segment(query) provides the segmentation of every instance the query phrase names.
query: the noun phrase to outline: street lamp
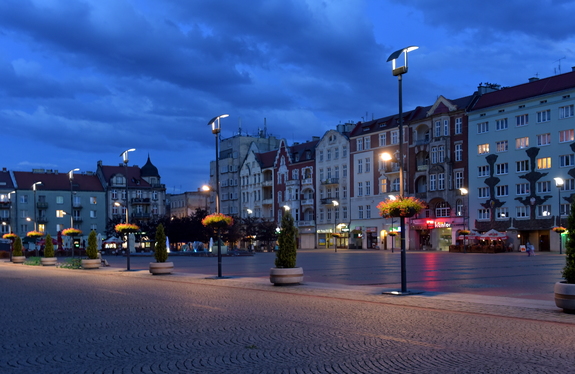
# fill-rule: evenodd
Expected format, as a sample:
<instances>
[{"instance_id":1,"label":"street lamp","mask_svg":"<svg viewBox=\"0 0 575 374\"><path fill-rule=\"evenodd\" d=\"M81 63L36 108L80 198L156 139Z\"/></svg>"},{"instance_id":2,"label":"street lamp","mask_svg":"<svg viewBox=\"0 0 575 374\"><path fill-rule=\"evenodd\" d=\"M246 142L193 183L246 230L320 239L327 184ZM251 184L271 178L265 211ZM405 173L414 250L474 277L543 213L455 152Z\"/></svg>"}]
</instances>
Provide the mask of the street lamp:
<instances>
[{"instance_id":1,"label":"street lamp","mask_svg":"<svg viewBox=\"0 0 575 374\"><path fill-rule=\"evenodd\" d=\"M398 92L399 122L398 126L399 130L399 171L400 193L400 197L404 197L404 186L403 143L403 106L402 102L403 98L402 89L402 75L408 72L408 53L419 48L416 46L410 46L396 51L388 57L387 62L392 61L392 75L398 77ZM405 226L405 217L401 216L400 221L401 264L401 291L393 294L405 295L411 293L407 290L406 269L406 259ZM396 60L403 54L404 56L404 65L396 68Z\"/></svg>"},{"instance_id":2,"label":"street lamp","mask_svg":"<svg viewBox=\"0 0 575 374\"><path fill-rule=\"evenodd\" d=\"M129 152L135 151L135 148L131 148L121 153L120 155L123 159L124 166L125 172L125 182L126 196L125 203L126 215L126 219L125 223L128 224L129 222L129 214L128 210L129 206L128 189L128 180L129 182L128 173L128 164L129 160L128 156ZM130 271L130 252L129 233L126 233L127 253L127 271Z\"/></svg>"},{"instance_id":3,"label":"street lamp","mask_svg":"<svg viewBox=\"0 0 575 374\"><path fill-rule=\"evenodd\" d=\"M71 205L70 210L70 228L74 228L73 219L74 206L73 199L73 177L74 179L73 172L81 170L78 168L76 168L69 171L68 174L70 185L71 198L70 201ZM74 245L72 245L71 254L73 258L74 256Z\"/></svg>"},{"instance_id":4,"label":"street lamp","mask_svg":"<svg viewBox=\"0 0 575 374\"><path fill-rule=\"evenodd\" d=\"M554 178L556 185L558 189L558 200L559 204L558 206L559 210L558 211L557 226L561 226L561 189L564 185L564 181L562 178L556 177L558 178ZM562 235L563 234L559 233L560 247L560 254L562 254Z\"/></svg>"},{"instance_id":5,"label":"street lamp","mask_svg":"<svg viewBox=\"0 0 575 374\"><path fill-rule=\"evenodd\" d=\"M217 116L213 118L208 122L208 126L211 126L212 132L215 137L215 152L216 156L215 163L215 173L216 181L215 185L216 201L216 213L220 213L220 198L219 193L220 189L219 176L219 133L221 132L221 128L220 119L225 118L229 116L228 114L222 114L224 115ZM222 278L222 259L220 238L221 236L220 229L218 226L217 230L218 250L218 278Z\"/></svg>"},{"instance_id":6,"label":"street lamp","mask_svg":"<svg viewBox=\"0 0 575 374\"><path fill-rule=\"evenodd\" d=\"M334 229L333 234L335 235L332 235L334 243L334 250L337 254L337 246L335 234L336 230L336 216L335 211L339 205L339 202L336 200L332 200L332 204L334 205Z\"/></svg>"},{"instance_id":7,"label":"street lamp","mask_svg":"<svg viewBox=\"0 0 575 374\"><path fill-rule=\"evenodd\" d=\"M466 222L467 217L464 212L466 212L469 204L469 202L468 200L467 205L463 205L462 211L461 214L465 216L463 216L464 224L464 230L466 230L467 229ZM468 193L468 190L465 188L459 188L460 194L463 196L467 196L468 198L467 198L469 201ZM466 236L464 233L464 243L463 245L464 249L464 253L466 253Z\"/></svg>"}]
</instances>

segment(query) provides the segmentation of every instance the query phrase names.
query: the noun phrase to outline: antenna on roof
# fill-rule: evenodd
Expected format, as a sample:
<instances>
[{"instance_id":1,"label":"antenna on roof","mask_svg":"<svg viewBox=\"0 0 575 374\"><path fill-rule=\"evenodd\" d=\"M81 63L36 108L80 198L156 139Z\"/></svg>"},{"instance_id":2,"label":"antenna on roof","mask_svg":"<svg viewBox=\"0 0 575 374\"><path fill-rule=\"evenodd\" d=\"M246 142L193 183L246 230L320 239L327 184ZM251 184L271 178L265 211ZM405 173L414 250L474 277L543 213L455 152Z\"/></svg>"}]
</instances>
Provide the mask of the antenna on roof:
<instances>
[{"instance_id":1,"label":"antenna on roof","mask_svg":"<svg viewBox=\"0 0 575 374\"><path fill-rule=\"evenodd\" d=\"M242 129L241 118L240 116L238 120L239 122L239 134L241 137L242 131Z\"/></svg>"},{"instance_id":2,"label":"antenna on roof","mask_svg":"<svg viewBox=\"0 0 575 374\"><path fill-rule=\"evenodd\" d=\"M565 55L563 58L559 58L559 59L554 61L553 63L558 62L558 67L553 69L555 70L554 71L555 75L560 74L561 74L561 60L566 59ZM558 74L557 72L558 70Z\"/></svg>"}]
</instances>

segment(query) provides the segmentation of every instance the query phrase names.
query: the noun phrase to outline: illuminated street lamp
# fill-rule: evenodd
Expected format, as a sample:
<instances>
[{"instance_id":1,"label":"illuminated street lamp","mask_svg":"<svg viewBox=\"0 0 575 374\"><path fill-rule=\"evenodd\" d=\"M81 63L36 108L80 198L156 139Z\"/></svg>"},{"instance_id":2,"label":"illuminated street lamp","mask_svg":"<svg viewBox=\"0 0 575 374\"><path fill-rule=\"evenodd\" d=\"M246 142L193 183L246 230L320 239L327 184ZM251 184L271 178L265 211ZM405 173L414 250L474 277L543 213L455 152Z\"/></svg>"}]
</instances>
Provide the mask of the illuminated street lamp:
<instances>
[{"instance_id":1,"label":"illuminated street lamp","mask_svg":"<svg viewBox=\"0 0 575 374\"><path fill-rule=\"evenodd\" d=\"M556 185L558 189L558 203L559 201L558 209L559 207L557 221L557 226L561 226L561 190L564 185L564 181L562 178L556 177L558 178L554 178ZM560 247L560 254L562 254L562 235L563 234L559 233Z\"/></svg>"},{"instance_id":2,"label":"illuminated street lamp","mask_svg":"<svg viewBox=\"0 0 575 374\"><path fill-rule=\"evenodd\" d=\"M128 183L129 179L128 174L129 152L135 151L135 148L131 148L121 153L120 155L123 159L124 166L125 172L125 182L126 196L125 203L126 215L126 219L125 223L128 224L129 222L129 214L128 210L129 206L128 187ZM127 271L130 271L130 252L129 233L126 233L127 261Z\"/></svg>"},{"instance_id":3,"label":"illuminated street lamp","mask_svg":"<svg viewBox=\"0 0 575 374\"><path fill-rule=\"evenodd\" d=\"M408 72L408 53L419 48L416 46L410 46L396 51L388 57L387 62L392 61L392 75L398 77L399 118L399 122L398 126L399 130L399 169L400 197L404 197L404 186L403 143L403 108L402 75ZM405 217L401 216L400 221L401 264L401 292L394 292L394 294L405 295L411 293L407 290L406 269L406 254L405 231ZM396 60L403 54L404 56L404 62L403 66L396 67Z\"/></svg>"},{"instance_id":4,"label":"illuminated street lamp","mask_svg":"<svg viewBox=\"0 0 575 374\"><path fill-rule=\"evenodd\" d=\"M220 122L221 118L225 118L229 116L229 114L222 114L224 115L217 116L213 118L208 122L208 126L211 126L212 132L215 137L215 152L216 156L215 163L215 175L216 179L215 184L216 206L216 213L220 213L220 200L219 165L219 135L221 131L221 126ZM222 259L220 238L221 236L219 225L217 229L218 263L218 278L222 278Z\"/></svg>"},{"instance_id":5,"label":"illuminated street lamp","mask_svg":"<svg viewBox=\"0 0 575 374\"><path fill-rule=\"evenodd\" d=\"M335 235L332 235L334 243L334 250L337 254L337 246L335 234L336 232L336 217L335 210L338 209L339 203L337 200L332 200L332 204L334 205L334 229L333 234Z\"/></svg>"}]
</instances>

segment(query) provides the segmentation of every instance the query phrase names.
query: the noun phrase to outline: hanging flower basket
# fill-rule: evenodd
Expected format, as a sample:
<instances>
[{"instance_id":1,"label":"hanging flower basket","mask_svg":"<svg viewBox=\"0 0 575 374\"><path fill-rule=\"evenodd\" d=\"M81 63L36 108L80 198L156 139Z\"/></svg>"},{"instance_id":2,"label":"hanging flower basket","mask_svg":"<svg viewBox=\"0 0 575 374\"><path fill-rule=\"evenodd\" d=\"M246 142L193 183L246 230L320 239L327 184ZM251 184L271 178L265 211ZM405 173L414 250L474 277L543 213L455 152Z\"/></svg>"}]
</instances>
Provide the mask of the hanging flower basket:
<instances>
[{"instance_id":1,"label":"hanging flower basket","mask_svg":"<svg viewBox=\"0 0 575 374\"><path fill-rule=\"evenodd\" d=\"M38 238L44 236L44 233L37 231L29 231L26 236L29 237L34 238Z\"/></svg>"},{"instance_id":2,"label":"hanging flower basket","mask_svg":"<svg viewBox=\"0 0 575 374\"><path fill-rule=\"evenodd\" d=\"M62 231L62 235L71 237L78 236L82 234L82 231L78 229L74 228L69 228Z\"/></svg>"},{"instance_id":3,"label":"hanging flower basket","mask_svg":"<svg viewBox=\"0 0 575 374\"><path fill-rule=\"evenodd\" d=\"M215 213L207 216L202 220L202 224L207 227L218 228L225 228L229 226L233 225L233 218L229 216L225 215L221 213Z\"/></svg>"},{"instance_id":4,"label":"hanging flower basket","mask_svg":"<svg viewBox=\"0 0 575 374\"><path fill-rule=\"evenodd\" d=\"M398 234L394 232L391 232L387 235L391 236L395 236Z\"/></svg>"},{"instance_id":5,"label":"hanging flower basket","mask_svg":"<svg viewBox=\"0 0 575 374\"><path fill-rule=\"evenodd\" d=\"M470 234L470 230L460 230L459 233L461 235L468 235Z\"/></svg>"},{"instance_id":6,"label":"hanging flower basket","mask_svg":"<svg viewBox=\"0 0 575 374\"><path fill-rule=\"evenodd\" d=\"M13 240L17 238L19 236L14 233L6 233L8 234L4 234L3 237L4 239L8 239Z\"/></svg>"},{"instance_id":7,"label":"hanging flower basket","mask_svg":"<svg viewBox=\"0 0 575 374\"><path fill-rule=\"evenodd\" d=\"M386 200L379 203L377 207L381 216L385 218L394 217L412 217L427 207L427 204L423 201L414 197L401 197L394 200Z\"/></svg>"},{"instance_id":8,"label":"hanging flower basket","mask_svg":"<svg viewBox=\"0 0 575 374\"><path fill-rule=\"evenodd\" d=\"M555 226L552 230L557 233L560 234L565 232L568 230L564 227L560 226L556 227Z\"/></svg>"},{"instance_id":9,"label":"hanging flower basket","mask_svg":"<svg viewBox=\"0 0 575 374\"><path fill-rule=\"evenodd\" d=\"M115 226L115 231L122 234L133 233L140 231L140 227L134 224L124 223L120 223Z\"/></svg>"}]
</instances>

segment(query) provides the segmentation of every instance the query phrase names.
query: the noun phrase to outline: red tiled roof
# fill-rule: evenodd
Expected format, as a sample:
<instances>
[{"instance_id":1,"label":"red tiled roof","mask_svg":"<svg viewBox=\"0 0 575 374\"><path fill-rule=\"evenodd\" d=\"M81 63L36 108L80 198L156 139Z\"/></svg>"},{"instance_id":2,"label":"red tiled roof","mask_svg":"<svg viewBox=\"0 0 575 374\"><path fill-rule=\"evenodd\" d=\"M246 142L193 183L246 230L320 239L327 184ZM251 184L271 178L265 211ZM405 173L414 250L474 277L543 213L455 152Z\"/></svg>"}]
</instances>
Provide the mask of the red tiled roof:
<instances>
[{"instance_id":1,"label":"red tiled roof","mask_svg":"<svg viewBox=\"0 0 575 374\"><path fill-rule=\"evenodd\" d=\"M14 187L11 176L9 171L3 170L1 171L0 172L0 189L9 189L13 191Z\"/></svg>"},{"instance_id":2,"label":"red tiled roof","mask_svg":"<svg viewBox=\"0 0 575 374\"><path fill-rule=\"evenodd\" d=\"M28 189L32 190L32 185L37 182L42 182L42 185L37 186L37 190L70 190L70 181L68 177L68 173L50 172L39 173L37 172L24 172L16 171L13 172L18 189ZM73 181L73 189L76 191L92 191L103 192L104 190L101 183L96 175L74 174Z\"/></svg>"},{"instance_id":3,"label":"red tiled roof","mask_svg":"<svg viewBox=\"0 0 575 374\"><path fill-rule=\"evenodd\" d=\"M525 99L539 96L568 89L575 88L575 72L571 72L562 74L515 86L503 88L497 91L487 93L482 95L470 111L473 111L504 104Z\"/></svg>"},{"instance_id":4,"label":"red tiled roof","mask_svg":"<svg viewBox=\"0 0 575 374\"><path fill-rule=\"evenodd\" d=\"M277 150L267 152L263 153L259 153L255 155L262 169L272 167L274 163L277 151Z\"/></svg>"},{"instance_id":5,"label":"red tiled roof","mask_svg":"<svg viewBox=\"0 0 575 374\"><path fill-rule=\"evenodd\" d=\"M128 166L128 187L151 188L150 184L148 182L141 178L141 169L137 166ZM102 165L100 167L106 181L110 186L113 177L118 174L125 176L125 166L108 166Z\"/></svg>"}]
</instances>

